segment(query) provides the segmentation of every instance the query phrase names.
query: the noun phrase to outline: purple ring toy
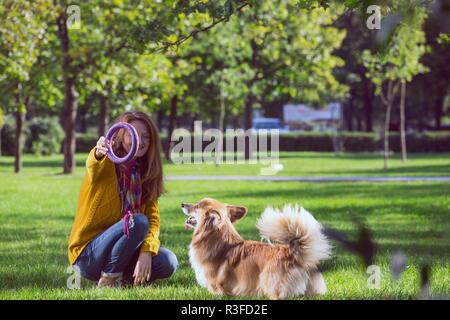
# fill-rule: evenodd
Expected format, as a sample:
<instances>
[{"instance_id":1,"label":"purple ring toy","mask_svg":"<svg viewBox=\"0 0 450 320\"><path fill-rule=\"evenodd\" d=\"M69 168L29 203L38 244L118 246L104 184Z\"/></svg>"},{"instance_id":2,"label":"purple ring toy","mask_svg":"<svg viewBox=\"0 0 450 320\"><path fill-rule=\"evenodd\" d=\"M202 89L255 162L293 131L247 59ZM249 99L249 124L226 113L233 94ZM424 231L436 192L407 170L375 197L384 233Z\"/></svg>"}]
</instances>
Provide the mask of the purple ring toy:
<instances>
[{"instance_id":1,"label":"purple ring toy","mask_svg":"<svg viewBox=\"0 0 450 320\"><path fill-rule=\"evenodd\" d=\"M112 149L113 148L109 148L107 155L114 163L119 164L125 163L133 159L136 155L138 150L139 144L139 137L137 132L135 128L131 124L124 122L120 122L115 124L109 129L107 133L106 138L110 141L116 132L121 129L126 129L130 135L132 140L132 143L130 151L125 157L121 158L115 155Z\"/></svg>"}]
</instances>

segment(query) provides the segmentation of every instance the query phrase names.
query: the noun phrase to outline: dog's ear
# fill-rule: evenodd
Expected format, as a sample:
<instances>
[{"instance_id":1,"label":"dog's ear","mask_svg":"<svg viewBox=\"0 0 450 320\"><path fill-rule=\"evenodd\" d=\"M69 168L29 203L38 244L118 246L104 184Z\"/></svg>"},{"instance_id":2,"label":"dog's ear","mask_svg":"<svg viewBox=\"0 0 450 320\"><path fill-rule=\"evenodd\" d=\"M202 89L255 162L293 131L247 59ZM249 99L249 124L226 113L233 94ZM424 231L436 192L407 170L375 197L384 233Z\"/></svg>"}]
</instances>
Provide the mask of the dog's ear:
<instances>
[{"instance_id":1,"label":"dog's ear","mask_svg":"<svg viewBox=\"0 0 450 320\"><path fill-rule=\"evenodd\" d=\"M232 223L233 223L238 220L245 216L247 214L248 210L247 208L243 206L239 206L227 205L227 209L228 215Z\"/></svg>"},{"instance_id":2,"label":"dog's ear","mask_svg":"<svg viewBox=\"0 0 450 320\"><path fill-rule=\"evenodd\" d=\"M205 222L206 228L216 228L220 221L221 220L220 215L216 210L211 210L207 212Z\"/></svg>"},{"instance_id":3,"label":"dog's ear","mask_svg":"<svg viewBox=\"0 0 450 320\"><path fill-rule=\"evenodd\" d=\"M189 215L189 213L194 205L192 204L186 203L182 203L181 206L181 208L184 214Z\"/></svg>"}]
</instances>

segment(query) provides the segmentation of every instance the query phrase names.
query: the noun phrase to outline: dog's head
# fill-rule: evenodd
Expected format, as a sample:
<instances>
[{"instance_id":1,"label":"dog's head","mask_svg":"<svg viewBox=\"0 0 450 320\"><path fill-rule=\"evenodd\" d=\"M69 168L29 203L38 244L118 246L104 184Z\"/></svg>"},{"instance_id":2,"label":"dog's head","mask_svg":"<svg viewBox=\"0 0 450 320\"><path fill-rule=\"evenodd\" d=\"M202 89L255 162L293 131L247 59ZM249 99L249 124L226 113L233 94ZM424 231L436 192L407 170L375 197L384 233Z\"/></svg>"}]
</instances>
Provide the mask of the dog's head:
<instances>
[{"instance_id":1,"label":"dog's head","mask_svg":"<svg viewBox=\"0 0 450 320\"><path fill-rule=\"evenodd\" d=\"M206 198L195 204L182 203L181 206L182 210L187 217L185 224L185 229L190 230L194 229L202 230L218 228L229 223L233 223L245 216L247 212L247 208L242 206L228 205L214 199Z\"/></svg>"}]
</instances>

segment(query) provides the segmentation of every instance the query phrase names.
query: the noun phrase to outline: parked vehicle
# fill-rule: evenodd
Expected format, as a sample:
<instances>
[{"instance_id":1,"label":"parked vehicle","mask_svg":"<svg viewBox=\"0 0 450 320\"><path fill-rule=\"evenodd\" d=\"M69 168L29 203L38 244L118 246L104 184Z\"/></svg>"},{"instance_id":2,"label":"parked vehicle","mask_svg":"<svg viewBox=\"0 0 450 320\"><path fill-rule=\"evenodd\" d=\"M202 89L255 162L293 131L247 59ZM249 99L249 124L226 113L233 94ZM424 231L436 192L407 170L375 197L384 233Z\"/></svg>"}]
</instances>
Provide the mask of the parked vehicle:
<instances>
[{"instance_id":1,"label":"parked vehicle","mask_svg":"<svg viewBox=\"0 0 450 320\"><path fill-rule=\"evenodd\" d=\"M277 118L256 118L254 119L253 120L252 129L256 131L257 132L261 130L271 130L275 129L279 130L280 134L282 132L286 132L290 131L288 126L283 126L281 120Z\"/></svg>"}]
</instances>

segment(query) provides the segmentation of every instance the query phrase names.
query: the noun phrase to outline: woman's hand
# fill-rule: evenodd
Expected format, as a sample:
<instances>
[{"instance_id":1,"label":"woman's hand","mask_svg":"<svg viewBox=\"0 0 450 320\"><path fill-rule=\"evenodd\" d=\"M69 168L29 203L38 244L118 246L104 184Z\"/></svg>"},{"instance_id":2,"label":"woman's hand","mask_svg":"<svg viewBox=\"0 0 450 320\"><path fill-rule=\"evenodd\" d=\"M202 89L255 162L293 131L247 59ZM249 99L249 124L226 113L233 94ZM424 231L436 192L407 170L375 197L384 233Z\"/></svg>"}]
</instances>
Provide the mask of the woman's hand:
<instances>
[{"instance_id":1,"label":"woman's hand","mask_svg":"<svg viewBox=\"0 0 450 320\"><path fill-rule=\"evenodd\" d=\"M97 142L96 147L95 155L97 159L100 159L104 157L102 156L105 156L111 146L110 141L103 136L101 136Z\"/></svg>"},{"instance_id":2,"label":"woman's hand","mask_svg":"<svg viewBox=\"0 0 450 320\"><path fill-rule=\"evenodd\" d=\"M150 280L152 263L152 256L150 252L141 252L137 261L133 276L134 278L134 284L136 285L140 284L144 284L145 282Z\"/></svg>"}]
</instances>

